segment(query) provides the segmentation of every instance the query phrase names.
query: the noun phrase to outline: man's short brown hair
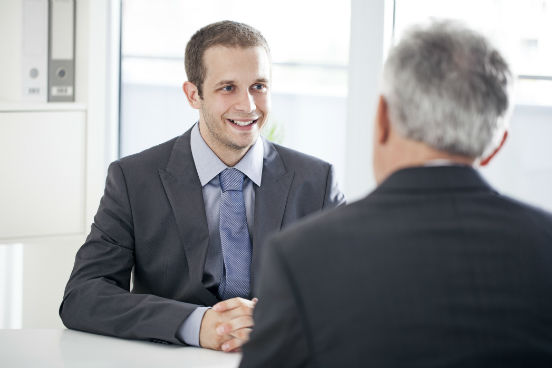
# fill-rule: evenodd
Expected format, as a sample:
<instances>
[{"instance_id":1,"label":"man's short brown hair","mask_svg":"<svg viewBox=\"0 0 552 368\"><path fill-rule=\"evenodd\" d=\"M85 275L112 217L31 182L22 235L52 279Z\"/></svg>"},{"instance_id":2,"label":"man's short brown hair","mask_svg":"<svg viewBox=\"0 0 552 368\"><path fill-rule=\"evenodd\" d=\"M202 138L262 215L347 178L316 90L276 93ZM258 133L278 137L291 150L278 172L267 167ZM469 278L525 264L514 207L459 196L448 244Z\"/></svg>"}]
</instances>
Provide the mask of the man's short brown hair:
<instances>
[{"instance_id":1,"label":"man's short brown hair","mask_svg":"<svg viewBox=\"0 0 552 368\"><path fill-rule=\"evenodd\" d=\"M197 87L199 96L202 97L202 87L206 74L206 68L203 62L203 56L206 50L213 46L240 47L241 48L263 46L269 56L270 52L267 42L260 32L247 24L226 20L207 25L196 32L191 38L186 47L185 56L185 68L188 80Z\"/></svg>"}]
</instances>

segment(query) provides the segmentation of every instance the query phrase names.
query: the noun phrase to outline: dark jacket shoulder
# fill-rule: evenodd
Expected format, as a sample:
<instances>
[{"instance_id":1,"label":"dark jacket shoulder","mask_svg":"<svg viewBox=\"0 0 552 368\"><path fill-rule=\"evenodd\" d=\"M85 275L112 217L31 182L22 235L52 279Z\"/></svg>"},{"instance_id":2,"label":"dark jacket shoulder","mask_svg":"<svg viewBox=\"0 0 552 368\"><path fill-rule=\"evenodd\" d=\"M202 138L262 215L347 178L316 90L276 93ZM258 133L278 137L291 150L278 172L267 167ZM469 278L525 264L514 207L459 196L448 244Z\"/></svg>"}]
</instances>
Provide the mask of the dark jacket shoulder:
<instances>
[{"instance_id":1,"label":"dark jacket shoulder","mask_svg":"<svg viewBox=\"0 0 552 368\"><path fill-rule=\"evenodd\" d=\"M275 143L264 140L269 147L271 146L279 155L286 169L299 170L306 176L311 175L315 175L321 172L327 172L331 166L331 164L321 159L280 145Z\"/></svg>"},{"instance_id":2,"label":"dark jacket shoulder","mask_svg":"<svg viewBox=\"0 0 552 368\"><path fill-rule=\"evenodd\" d=\"M176 142L184 138L184 134L170 140L144 150L138 153L123 157L116 161L123 169L133 170L138 169L154 169L166 167Z\"/></svg>"},{"instance_id":3,"label":"dark jacket shoulder","mask_svg":"<svg viewBox=\"0 0 552 368\"><path fill-rule=\"evenodd\" d=\"M505 208L504 213L517 218L516 222L521 226L523 226L528 229L537 229L545 233L552 239L552 213L544 209L508 196L496 193L497 200L503 203ZM525 236L531 235L530 233Z\"/></svg>"}]
</instances>

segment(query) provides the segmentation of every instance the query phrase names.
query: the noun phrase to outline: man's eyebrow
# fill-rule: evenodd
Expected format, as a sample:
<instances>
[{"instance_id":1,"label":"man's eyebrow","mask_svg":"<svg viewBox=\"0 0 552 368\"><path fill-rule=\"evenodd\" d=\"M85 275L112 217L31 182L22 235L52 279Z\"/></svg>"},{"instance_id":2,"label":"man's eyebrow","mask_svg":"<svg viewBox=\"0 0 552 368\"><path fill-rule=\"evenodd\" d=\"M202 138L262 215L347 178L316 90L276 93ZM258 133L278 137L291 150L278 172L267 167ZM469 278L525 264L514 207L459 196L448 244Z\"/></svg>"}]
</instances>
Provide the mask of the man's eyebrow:
<instances>
[{"instance_id":1,"label":"man's eyebrow","mask_svg":"<svg viewBox=\"0 0 552 368\"><path fill-rule=\"evenodd\" d=\"M222 80L215 84L215 87L217 87L225 85L232 85L236 83L232 80Z\"/></svg>"},{"instance_id":2,"label":"man's eyebrow","mask_svg":"<svg viewBox=\"0 0 552 368\"><path fill-rule=\"evenodd\" d=\"M217 88L226 85L234 85L236 81L232 80L223 80L221 81L220 81L215 84L215 88ZM255 83L260 83L267 84L269 83L269 79L262 77L261 78L257 78L255 81Z\"/></svg>"}]
</instances>

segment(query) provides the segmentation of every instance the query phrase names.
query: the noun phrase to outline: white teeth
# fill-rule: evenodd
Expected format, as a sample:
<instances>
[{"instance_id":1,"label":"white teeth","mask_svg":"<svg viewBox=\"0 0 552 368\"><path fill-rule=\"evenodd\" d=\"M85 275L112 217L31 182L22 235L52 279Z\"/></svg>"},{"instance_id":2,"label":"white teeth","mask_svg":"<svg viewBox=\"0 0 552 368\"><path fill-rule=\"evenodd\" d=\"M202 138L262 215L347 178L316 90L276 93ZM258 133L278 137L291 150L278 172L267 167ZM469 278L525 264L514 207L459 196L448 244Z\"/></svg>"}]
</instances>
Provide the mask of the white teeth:
<instances>
[{"instance_id":1,"label":"white teeth","mask_svg":"<svg viewBox=\"0 0 552 368\"><path fill-rule=\"evenodd\" d=\"M233 123L240 126L246 126L252 124L252 123L257 120L245 121L238 121L230 119L227 120L229 120Z\"/></svg>"}]
</instances>

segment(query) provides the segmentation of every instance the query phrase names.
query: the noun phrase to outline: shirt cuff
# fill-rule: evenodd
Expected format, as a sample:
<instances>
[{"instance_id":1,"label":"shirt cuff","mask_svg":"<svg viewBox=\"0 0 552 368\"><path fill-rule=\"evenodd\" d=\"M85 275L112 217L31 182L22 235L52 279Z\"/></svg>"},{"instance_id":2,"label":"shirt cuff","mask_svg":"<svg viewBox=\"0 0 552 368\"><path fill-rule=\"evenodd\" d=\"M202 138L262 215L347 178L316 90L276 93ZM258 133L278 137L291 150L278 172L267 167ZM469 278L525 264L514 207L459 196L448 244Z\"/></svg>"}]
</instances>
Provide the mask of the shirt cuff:
<instances>
[{"instance_id":1,"label":"shirt cuff","mask_svg":"<svg viewBox=\"0 0 552 368\"><path fill-rule=\"evenodd\" d=\"M211 307L198 307L187 317L178 329L176 337L180 340L186 344L193 346L199 347L199 337L201 325L202 320L205 313Z\"/></svg>"}]
</instances>

